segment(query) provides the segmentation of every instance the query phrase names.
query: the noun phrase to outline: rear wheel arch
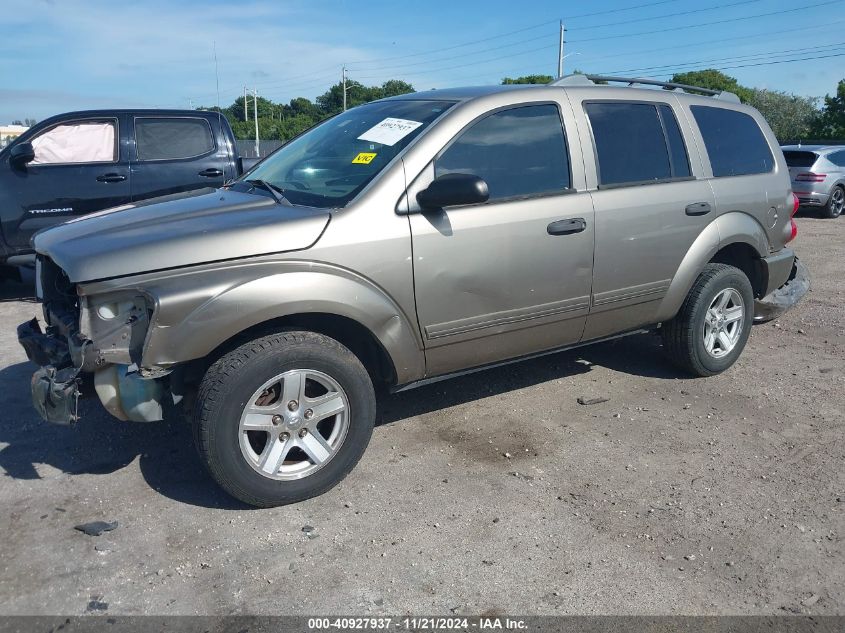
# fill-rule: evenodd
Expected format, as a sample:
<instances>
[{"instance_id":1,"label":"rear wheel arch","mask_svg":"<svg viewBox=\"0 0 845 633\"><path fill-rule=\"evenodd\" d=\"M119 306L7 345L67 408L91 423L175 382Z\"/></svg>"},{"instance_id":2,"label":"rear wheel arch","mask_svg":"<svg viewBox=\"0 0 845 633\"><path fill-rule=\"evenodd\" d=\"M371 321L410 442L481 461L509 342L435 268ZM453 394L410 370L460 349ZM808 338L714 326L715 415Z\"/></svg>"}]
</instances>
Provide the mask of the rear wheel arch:
<instances>
[{"instance_id":1,"label":"rear wheel arch","mask_svg":"<svg viewBox=\"0 0 845 633\"><path fill-rule=\"evenodd\" d=\"M739 212L731 212L717 217L703 229L690 248L681 263L659 308L656 322L668 321L677 314L692 287L708 263L726 263L742 270L751 281L755 296L765 291L768 280L761 259L769 253L769 242L765 231L761 224L750 215Z\"/></svg>"}]
</instances>

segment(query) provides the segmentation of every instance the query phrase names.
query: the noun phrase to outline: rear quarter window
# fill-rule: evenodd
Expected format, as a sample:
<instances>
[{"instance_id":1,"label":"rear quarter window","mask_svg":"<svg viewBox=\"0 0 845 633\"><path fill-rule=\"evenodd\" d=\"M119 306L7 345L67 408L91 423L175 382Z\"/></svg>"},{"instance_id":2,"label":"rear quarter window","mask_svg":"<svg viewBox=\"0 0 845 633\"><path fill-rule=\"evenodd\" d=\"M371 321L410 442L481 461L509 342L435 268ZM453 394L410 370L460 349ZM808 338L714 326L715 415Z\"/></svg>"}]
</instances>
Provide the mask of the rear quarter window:
<instances>
[{"instance_id":1,"label":"rear quarter window","mask_svg":"<svg viewBox=\"0 0 845 633\"><path fill-rule=\"evenodd\" d=\"M742 112L710 106L691 106L691 110L702 135L712 168L714 177L724 177L768 173L774 169L774 159L765 136L754 118Z\"/></svg>"},{"instance_id":2,"label":"rear quarter window","mask_svg":"<svg viewBox=\"0 0 845 633\"><path fill-rule=\"evenodd\" d=\"M837 166L841 167L845 167L845 149L828 155L827 157L830 162Z\"/></svg>"}]
</instances>

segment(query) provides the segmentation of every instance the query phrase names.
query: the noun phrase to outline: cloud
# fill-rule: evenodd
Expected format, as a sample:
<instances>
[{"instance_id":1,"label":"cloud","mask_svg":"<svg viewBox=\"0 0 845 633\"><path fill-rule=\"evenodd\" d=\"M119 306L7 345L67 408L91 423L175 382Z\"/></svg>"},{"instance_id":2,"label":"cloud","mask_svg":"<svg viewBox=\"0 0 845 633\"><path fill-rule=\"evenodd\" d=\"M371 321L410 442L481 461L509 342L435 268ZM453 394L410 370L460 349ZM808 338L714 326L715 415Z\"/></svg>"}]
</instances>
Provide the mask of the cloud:
<instances>
[{"instance_id":1,"label":"cloud","mask_svg":"<svg viewBox=\"0 0 845 633\"><path fill-rule=\"evenodd\" d=\"M217 95L213 53L216 48L222 104L231 103L247 82L272 99L288 98L305 93L325 78L322 89L335 81L345 60L368 60L372 52L342 43L350 39L341 35L343 25L330 9L304 0L281 3L258 0L225 4L155 0L143 3L118 3L101 0L68 0L53 4L14 1L0 13L0 74L13 79L5 85L17 89L17 104L30 89L34 100L43 102L48 98L36 95L39 89L54 91L54 107L99 106L101 101L92 95L105 95L110 102L162 101L168 107L185 107L189 101L213 103ZM0 100L0 120L8 115L8 104Z\"/></svg>"}]
</instances>

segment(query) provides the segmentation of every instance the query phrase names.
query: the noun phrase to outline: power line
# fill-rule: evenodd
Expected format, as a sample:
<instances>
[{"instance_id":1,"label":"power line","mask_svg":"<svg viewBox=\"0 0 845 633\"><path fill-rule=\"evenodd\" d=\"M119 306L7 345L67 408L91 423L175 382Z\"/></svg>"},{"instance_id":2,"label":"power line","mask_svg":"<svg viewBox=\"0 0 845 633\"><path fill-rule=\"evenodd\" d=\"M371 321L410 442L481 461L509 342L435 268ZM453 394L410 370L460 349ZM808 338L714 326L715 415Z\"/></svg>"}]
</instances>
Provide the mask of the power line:
<instances>
[{"instance_id":1,"label":"power line","mask_svg":"<svg viewBox=\"0 0 845 633\"><path fill-rule=\"evenodd\" d=\"M810 61L822 59L827 59L840 57L844 57L845 53L832 53L832 54L816 56L761 62L746 64L712 67L717 70L728 70L753 67L765 66L799 62L804 61ZM686 69L685 72L691 72L694 70L705 70L710 68L702 68L700 69ZM673 73L666 71L665 76L669 76Z\"/></svg>"},{"instance_id":2,"label":"power line","mask_svg":"<svg viewBox=\"0 0 845 633\"><path fill-rule=\"evenodd\" d=\"M843 2L843 0L826 0L826 1L794 8L775 11L771 12L738 17L709 22L700 22L695 24L671 27L673 31L730 23L738 21L785 14ZM568 43L583 43L603 40L625 38L658 33L665 33L667 29L661 29L639 32L597 37L580 40L572 40Z\"/></svg>"},{"instance_id":3,"label":"power line","mask_svg":"<svg viewBox=\"0 0 845 633\"><path fill-rule=\"evenodd\" d=\"M782 14L844 2L841 0L826 0L822 2L789 9L735 18L675 27L674 30L679 30L736 21ZM424 75L467 67L478 64L475 62L469 62L456 65L435 68L422 71L401 74L415 76ZM640 35L665 32L665 28L660 30L607 36L582 40L566 40L570 44L575 43L635 36ZM547 50L558 47L554 44L490 58L484 61L489 62L521 55ZM362 79L372 79L378 77L375 75L358 77ZM363 72L376 72L374 70Z\"/></svg>"},{"instance_id":4,"label":"power line","mask_svg":"<svg viewBox=\"0 0 845 633\"><path fill-rule=\"evenodd\" d=\"M684 16L721 9L761 2L762 0L741 0L741 1L701 8L689 10L657 16L645 17L614 22L606 22L601 24L581 27L574 29L579 32L582 31L640 22L654 21L657 19L663 19Z\"/></svg>"},{"instance_id":5,"label":"power line","mask_svg":"<svg viewBox=\"0 0 845 633\"><path fill-rule=\"evenodd\" d=\"M683 11L654 17L644 17L636 19L575 28L574 31L602 28L635 22L651 21L700 13L761 2L763 0L740 0L740 1ZM355 72L373 72L385 70L392 70L429 64L454 59L453 55L435 58L403 64L394 64L385 66L349 68ZM464 57L484 54L509 48L536 41L549 39L547 34L510 43L468 52L463 54ZM486 38L475 42L485 41L498 38ZM440 49L437 53L450 49ZM566 29L570 32L574 29Z\"/></svg>"},{"instance_id":6,"label":"power line","mask_svg":"<svg viewBox=\"0 0 845 633\"><path fill-rule=\"evenodd\" d=\"M699 66L703 64L720 63L718 62L730 63L748 61L752 61L756 58L763 57L781 57L785 55L796 54L807 54L819 52L825 52L832 47L840 48L845 45L845 42L836 42L836 43L820 45L809 47L761 52L745 55L706 59L687 62L680 62L673 64L608 71L608 74L614 75L618 74L657 70L674 69L689 66Z\"/></svg>"},{"instance_id":7,"label":"power line","mask_svg":"<svg viewBox=\"0 0 845 633\"><path fill-rule=\"evenodd\" d=\"M768 37L774 34L782 34L784 29L780 28L779 29L750 34L735 36L727 38L711 39L695 42L684 42L683 46L686 48L716 44L730 41L756 39L762 37ZM646 53L659 52L670 50L677 50L677 45L647 49L642 49L634 51L628 51L598 56L599 57L591 56L592 61L607 59L618 57L629 57ZM845 18L840 20L830 21L820 25L817 23L807 26L801 27L789 27L790 34L800 31L813 30L822 30L840 24L845 23Z\"/></svg>"},{"instance_id":8,"label":"power line","mask_svg":"<svg viewBox=\"0 0 845 633\"><path fill-rule=\"evenodd\" d=\"M461 43L447 47L439 48L436 53L453 50L476 44L499 39L512 35L525 32L553 24L557 24L560 20L554 19L522 28L479 39ZM574 15L564 16L566 21L627 11L677 2L681 0L658 0L650 2L593 12ZM381 62L429 55L433 51L421 51L403 55L370 60ZM349 62L353 63L369 63L367 62Z\"/></svg>"}]
</instances>

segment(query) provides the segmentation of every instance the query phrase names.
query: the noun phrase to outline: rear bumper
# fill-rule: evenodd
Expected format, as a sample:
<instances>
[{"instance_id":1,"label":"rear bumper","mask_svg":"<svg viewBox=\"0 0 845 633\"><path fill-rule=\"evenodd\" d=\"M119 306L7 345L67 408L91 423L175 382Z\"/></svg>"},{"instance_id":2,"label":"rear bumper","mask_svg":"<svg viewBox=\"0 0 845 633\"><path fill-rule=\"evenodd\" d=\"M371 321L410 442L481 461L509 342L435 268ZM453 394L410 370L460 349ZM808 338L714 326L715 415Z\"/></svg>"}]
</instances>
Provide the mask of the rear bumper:
<instances>
[{"instance_id":1,"label":"rear bumper","mask_svg":"<svg viewBox=\"0 0 845 633\"><path fill-rule=\"evenodd\" d=\"M794 193L798 198L800 206L823 206L827 204L829 197L829 193L797 191L796 191Z\"/></svg>"},{"instance_id":2,"label":"rear bumper","mask_svg":"<svg viewBox=\"0 0 845 633\"><path fill-rule=\"evenodd\" d=\"M810 282L809 273L806 267L798 258L794 258L790 275L785 283L762 298L755 301L755 312L754 321L758 323L767 322L780 316L801 300L810 288Z\"/></svg>"}]
</instances>

